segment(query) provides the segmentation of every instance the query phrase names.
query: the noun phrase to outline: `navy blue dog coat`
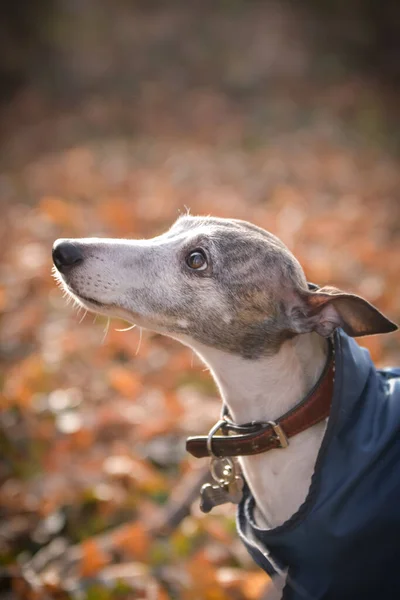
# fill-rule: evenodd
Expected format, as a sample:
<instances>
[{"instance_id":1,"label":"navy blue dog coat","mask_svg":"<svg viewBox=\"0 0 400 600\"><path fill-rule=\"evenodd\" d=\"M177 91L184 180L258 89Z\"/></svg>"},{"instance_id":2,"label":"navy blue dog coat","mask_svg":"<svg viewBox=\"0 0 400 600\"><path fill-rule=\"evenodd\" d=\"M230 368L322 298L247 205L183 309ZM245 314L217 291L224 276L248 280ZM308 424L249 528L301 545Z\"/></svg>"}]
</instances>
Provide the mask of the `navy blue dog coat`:
<instances>
[{"instance_id":1,"label":"navy blue dog coat","mask_svg":"<svg viewBox=\"0 0 400 600\"><path fill-rule=\"evenodd\" d=\"M336 371L331 411L325 435L318 456L309 492L305 501L296 513L281 526L269 530L258 527L254 518L254 501L248 489L238 509L238 529L241 537L256 563L271 575L282 569L288 568L288 576L283 598L287 600L400 600L400 369L377 370L371 361L368 351L360 347L340 329L335 334Z\"/></svg>"}]
</instances>

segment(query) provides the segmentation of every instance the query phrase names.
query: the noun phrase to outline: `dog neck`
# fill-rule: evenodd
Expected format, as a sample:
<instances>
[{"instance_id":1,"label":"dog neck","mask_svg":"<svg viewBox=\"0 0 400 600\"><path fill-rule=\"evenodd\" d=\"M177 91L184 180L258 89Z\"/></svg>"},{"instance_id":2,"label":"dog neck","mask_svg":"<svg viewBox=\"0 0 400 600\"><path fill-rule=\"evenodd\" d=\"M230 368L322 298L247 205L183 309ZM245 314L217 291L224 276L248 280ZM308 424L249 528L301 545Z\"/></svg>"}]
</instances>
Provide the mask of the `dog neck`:
<instances>
[{"instance_id":1,"label":"dog neck","mask_svg":"<svg viewBox=\"0 0 400 600\"><path fill-rule=\"evenodd\" d=\"M323 370L327 359L328 345L325 339L314 333L310 333L297 336L284 343L275 355L255 360L246 359L211 348L196 344L195 350L210 369L219 388L223 400L228 408L231 418L238 424L255 420L262 421L275 420L302 400L318 380ZM279 449L255 456L241 457L240 462L258 509L271 528L281 524L297 511L307 494L316 459L325 428L325 423L320 423L291 439L289 447L283 450Z\"/></svg>"}]
</instances>

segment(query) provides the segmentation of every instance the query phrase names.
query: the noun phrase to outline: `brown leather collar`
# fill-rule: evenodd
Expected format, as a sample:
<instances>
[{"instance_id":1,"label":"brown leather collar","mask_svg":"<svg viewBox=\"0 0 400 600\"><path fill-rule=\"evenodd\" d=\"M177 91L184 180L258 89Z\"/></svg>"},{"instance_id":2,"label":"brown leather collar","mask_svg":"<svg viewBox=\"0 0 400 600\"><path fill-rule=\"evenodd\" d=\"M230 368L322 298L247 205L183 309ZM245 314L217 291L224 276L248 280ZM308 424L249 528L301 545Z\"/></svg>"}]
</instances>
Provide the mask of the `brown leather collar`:
<instances>
[{"instance_id":1,"label":"brown leather collar","mask_svg":"<svg viewBox=\"0 0 400 600\"><path fill-rule=\"evenodd\" d=\"M329 416L333 390L335 364L334 357L333 343L330 343L330 354L323 372L317 384L301 402L274 422L254 422L243 425L236 425L226 417L214 426L208 436L197 436L189 437L186 442L186 450L196 458L200 458L212 455L220 457L228 457L260 454L272 449L283 448L289 444L288 439L323 420ZM212 435L220 429L223 434L218 436ZM233 435L229 435L232 431Z\"/></svg>"}]
</instances>

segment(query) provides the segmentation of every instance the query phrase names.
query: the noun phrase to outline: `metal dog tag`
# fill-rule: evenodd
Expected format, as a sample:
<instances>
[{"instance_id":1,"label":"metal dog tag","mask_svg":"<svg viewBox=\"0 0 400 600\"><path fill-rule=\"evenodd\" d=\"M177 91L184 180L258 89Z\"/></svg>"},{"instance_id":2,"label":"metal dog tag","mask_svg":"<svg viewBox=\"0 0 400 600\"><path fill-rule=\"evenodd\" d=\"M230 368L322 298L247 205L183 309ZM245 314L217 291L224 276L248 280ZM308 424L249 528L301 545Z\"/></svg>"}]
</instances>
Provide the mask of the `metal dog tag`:
<instances>
[{"instance_id":1,"label":"metal dog tag","mask_svg":"<svg viewBox=\"0 0 400 600\"><path fill-rule=\"evenodd\" d=\"M207 513L209 512L216 506L222 505L230 501L229 498L228 486L226 484L218 485L212 485L209 483L205 483L202 487L200 491L200 508L202 512Z\"/></svg>"},{"instance_id":2,"label":"metal dog tag","mask_svg":"<svg viewBox=\"0 0 400 600\"><path fill-rule=\"evenodd\" d=\"M210 466L211 474L218 484L212 485L209 483L203 485L200 492L201 501L200 502L200 508L203 512L208 513L215 507L229 502L238 504L242 498L243 492L242 492L244 483L242 477L238 474L236 466L232 459L226 458L223 459L213 458Z\"/></svg>"}]
</instances>

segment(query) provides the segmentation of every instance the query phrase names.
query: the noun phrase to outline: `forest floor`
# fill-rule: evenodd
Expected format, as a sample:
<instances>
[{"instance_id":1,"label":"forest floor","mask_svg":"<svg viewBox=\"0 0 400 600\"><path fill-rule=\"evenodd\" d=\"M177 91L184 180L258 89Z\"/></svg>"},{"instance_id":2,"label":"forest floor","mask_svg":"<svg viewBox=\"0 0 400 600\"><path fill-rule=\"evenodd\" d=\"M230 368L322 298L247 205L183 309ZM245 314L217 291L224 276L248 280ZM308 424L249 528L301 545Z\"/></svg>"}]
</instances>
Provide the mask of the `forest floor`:
<instances>
[{"instance_id":1,"label":"forest floor","mask_svg":"<svg viewBox=\"0 0 400 600\"><path fill-rule=\"evenodd\" d=\"M77 313L64 299L51 276L51 246L58 237L151 237L165 230L184 211L250 220L281 237L301 262L310 281L333 285L363 295L394 320L400 322L400 179L392 95L370 79L350 72L331 55L317 53L309 42L306 24L281 5L268 2L228 9L223 2L214 9L188 9L178 4L152 11L130 7L122 0L111 7L105 3L59 3L64 9L52 18L51 29L55 51L44 58L43 66L1 112L0 232L2 252L0 258L0 454L0 592L2 599L107 599L258 600L269 584L267 576L255 567L235 534L234 507L223 507L206 516L186 497L191 513L185 516L184 499L207 465L185 455L185 437L206 432L219 415L220 401L209 374L189 350L166 338L146 332L117 330L127 324ZM399 335L362 339L378 365L400 364Z\"/></svg>"}]
</instances>

